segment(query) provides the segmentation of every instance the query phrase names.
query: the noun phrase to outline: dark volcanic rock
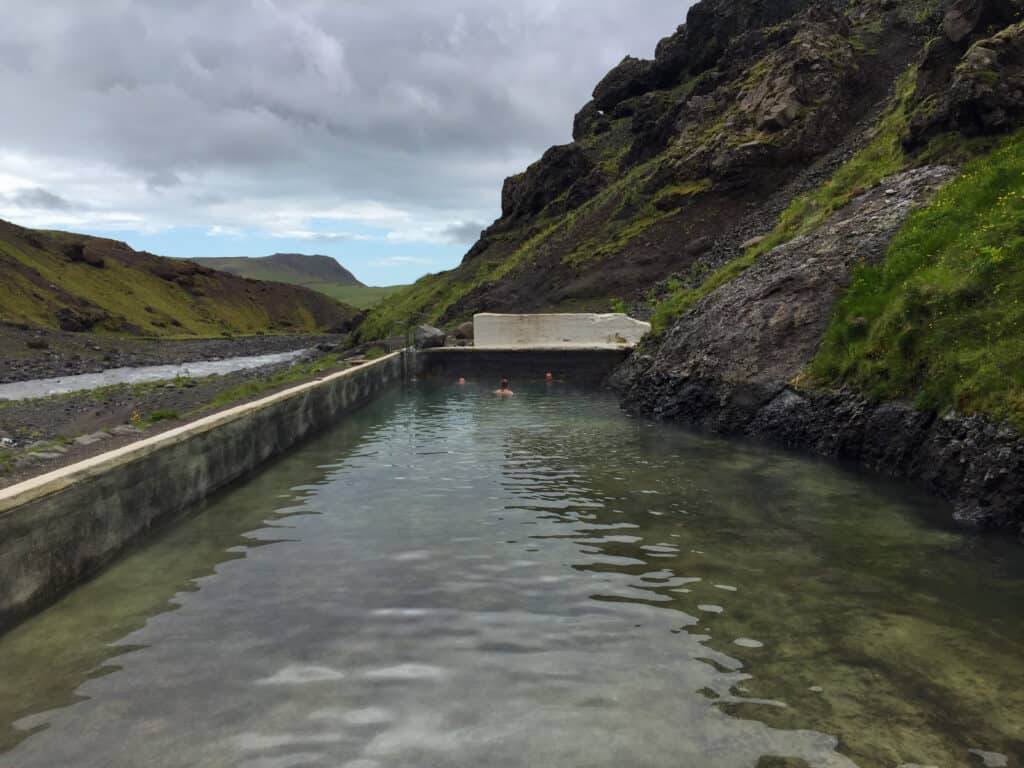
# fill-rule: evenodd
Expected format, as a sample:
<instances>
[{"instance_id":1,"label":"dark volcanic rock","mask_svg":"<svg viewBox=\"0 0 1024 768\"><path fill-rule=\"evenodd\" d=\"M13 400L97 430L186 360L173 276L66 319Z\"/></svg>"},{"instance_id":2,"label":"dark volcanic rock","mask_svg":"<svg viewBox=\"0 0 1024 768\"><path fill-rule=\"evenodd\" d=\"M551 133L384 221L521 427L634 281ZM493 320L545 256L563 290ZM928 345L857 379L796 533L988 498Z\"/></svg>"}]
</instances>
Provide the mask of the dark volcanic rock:
<instances>
[{"instance_id":1,"label":"dark volcanic rock","mask_svg":"<svg viewBox=\"0 0 1024 768\"><path fill-rule=\"evenodd\" d=\"M600 81L593 91L593 102L598 110L607 111L612 109L622 101L643 94L656 87L656 80L653 75L654 62L627 56Z\"/></svg>"},{"instance_id":2,"label":"dark volcanic rock","mask_svg":"<svg viewBox=\"0 0 1024 768\"><path fill-rule=\"evenodd\" d=\"M982 33L991 27L1002 27L1019 20L1024 4L1019 0L954 0L944 18L942 26L945 37L953 43L967 42L971 35Z\"/></svg>"},{"instance_id":3,"label":"dark volcanic rock","mask_svg":"<svg viewBox=\"0 0 1024 768\"><path fill-rule=\"evenodd\" d=\"M537 214L579 182L588 178L594 169L594 163L580 147L574 144L551 147L539 161L530 166L526 172L506 179L502 191L502 222L508 224Z\"/></svg>"},{"instance_id":4,"label":"dark volcanic rock","mask_svg":"<svg viewBox=\"0 0 1024 768\"><path fill-rule=\"evenodd\" d=\"M927 47L920 63L915 99L923 106L915 115L905 142L911 148L922 145L933 136L946 130L954 130L968 136L1006 132L1018 126L1024 114L1024 23L1010 26L990 37L975 42L960 59L956 45L946 41L935 41ZM924 107L933 102L931 109Z\"/></svg>"}]
</instances>

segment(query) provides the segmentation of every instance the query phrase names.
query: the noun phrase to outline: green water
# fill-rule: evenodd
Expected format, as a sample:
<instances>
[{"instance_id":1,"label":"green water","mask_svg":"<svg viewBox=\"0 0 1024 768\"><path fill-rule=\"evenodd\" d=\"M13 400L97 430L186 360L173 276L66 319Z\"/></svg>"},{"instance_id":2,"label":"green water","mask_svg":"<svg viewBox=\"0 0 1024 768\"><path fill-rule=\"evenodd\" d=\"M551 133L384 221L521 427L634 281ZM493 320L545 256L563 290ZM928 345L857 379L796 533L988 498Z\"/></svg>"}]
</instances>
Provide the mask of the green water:
<instances>
[{"instance_id":1,"label":"green water","mask_svg":"<svg viewBox=\"0 0 1024 768\"><path fill-rule=\"evenodd\" d=\"M513 400L497 399L484 387L415 387L386 397L142 545L97 578L0 640L0 766L331 768L462 766L837 766L1021 766L1024 746L1024 549L1011 542L946 530L949 509L909 488L761 447L717 440L623 416L611 397L558 385L521 388Z\"/></svg>"}]
</instances>

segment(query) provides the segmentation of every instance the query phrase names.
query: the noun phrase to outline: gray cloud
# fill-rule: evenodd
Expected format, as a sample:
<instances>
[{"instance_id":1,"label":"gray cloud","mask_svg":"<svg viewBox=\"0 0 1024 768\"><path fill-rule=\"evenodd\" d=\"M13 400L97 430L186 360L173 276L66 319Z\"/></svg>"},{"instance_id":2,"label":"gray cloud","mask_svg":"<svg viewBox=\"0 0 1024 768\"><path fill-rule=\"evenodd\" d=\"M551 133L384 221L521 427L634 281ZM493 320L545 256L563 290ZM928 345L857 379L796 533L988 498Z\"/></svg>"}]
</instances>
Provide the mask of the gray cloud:
<instances>
[{"instance_id":1,"label":"gray cloud","mask_svg":"<svg viewBox=\"0 0 1024 768\"><path fill-rule=\"evenodd\" d=\"M18 208L53 211L70 211L75 207L71 202L42 188L21 188L5 196L5 202L14 207Z\"/></svg>"},{"instance_id":2,"label":"gray cloud","mask_svg":"<svg viewBox=\"0 0 1024 768\"><path fill-rule=\"evenodd\" d=\"M8 0L0 33L0 87L10 105L0 129L1 149L25 160L23 168L58 168L51 175L73 188L76 178L89 178L88 190L58 188L61 194L140 217L166 225L248 225L245 215L257 220L268 213L376 203L440 229L445 222L489 220L498 214L501 179L523 168L551 144L569 141L572 117L599 78L626 53L651 56L655 42L682 21L689 3L684 0L521 0L512 4L499 0L390 0L386 3L261 0L232 3L110 0L103 2ZM452 228L445 236L465 241L467 229ZM32 179L34 184L53 186L53 179Z\"/></svg>"},{"instance_id":3,"label":"gray cloud","mask_svg":"<svg viewBox=\"0 0 1024 768\"><path fill-rule=\"evenodd\" d=\"M448 226L442 232L442 238L454 244L471 244L477 240L481 232L486 226L478 222L460 222Z\"/></svg>"},{"instance_id":4,"label":"gray cloud","mask_svg":"<svg viewBox=\"0 0 1024 768\"><path fill-rule=\"evenodd\" d=\"M149 176L145 181L147 188L151 190L157 190L163 188L175 187L180 185L182 181L178 175L169 171L160 171Z\"/></svg>"}]
</instances>

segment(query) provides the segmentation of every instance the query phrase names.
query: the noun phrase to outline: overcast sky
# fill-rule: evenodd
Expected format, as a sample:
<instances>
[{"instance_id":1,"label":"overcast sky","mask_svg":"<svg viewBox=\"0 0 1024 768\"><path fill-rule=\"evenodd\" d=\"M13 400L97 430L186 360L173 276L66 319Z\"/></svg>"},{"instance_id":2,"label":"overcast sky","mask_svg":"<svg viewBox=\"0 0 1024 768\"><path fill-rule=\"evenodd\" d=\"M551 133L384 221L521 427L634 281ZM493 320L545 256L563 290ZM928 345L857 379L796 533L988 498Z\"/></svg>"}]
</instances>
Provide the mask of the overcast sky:
<instances>
[{"instance_id":1,"label":"overcast sky","mask_svg":"<svg viewBox=\"0 0 1024 768\"><path fill-rule=\"evenodd\" d=\"M27 226L66 229L121 238L134 247L172 256L255 255L288 251L333 254L368 284L393 284L456 265L478 232L499 215L501 181L536 159L549 145L571 141L571 121L602 75L626 54L652 57L655 43L685 19L688 0L101 0L5 0L0 28L0 217Z\"/></svg>"}]
</instances>

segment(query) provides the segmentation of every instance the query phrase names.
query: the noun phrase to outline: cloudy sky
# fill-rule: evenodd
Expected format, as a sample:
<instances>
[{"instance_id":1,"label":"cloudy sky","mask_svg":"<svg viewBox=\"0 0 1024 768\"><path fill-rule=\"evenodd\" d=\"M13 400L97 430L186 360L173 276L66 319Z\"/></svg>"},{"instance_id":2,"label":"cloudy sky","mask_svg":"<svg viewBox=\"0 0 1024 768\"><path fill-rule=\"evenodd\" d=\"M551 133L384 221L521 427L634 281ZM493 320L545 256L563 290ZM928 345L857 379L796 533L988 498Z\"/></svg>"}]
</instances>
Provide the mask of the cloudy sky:
<instances>
[{"instance_id":1,"label":"cloudy sky","mask_svg":"<svg viewBox=\"0 0 1024 768\"><path fill-rule=\"evenodd\" d=\"M570 141L572 117L603 74L626 54L651 57L656 42L684 21L688 0L51 0L5 0L0 37L0 217L27 226L66 229L121 238L134 247L172 256L263 255L280 250L332 254L370 284L393 284L456 265L479 231L499 215L501 179L524 168L550 145Z\"/></svg>"}]
</instances>

